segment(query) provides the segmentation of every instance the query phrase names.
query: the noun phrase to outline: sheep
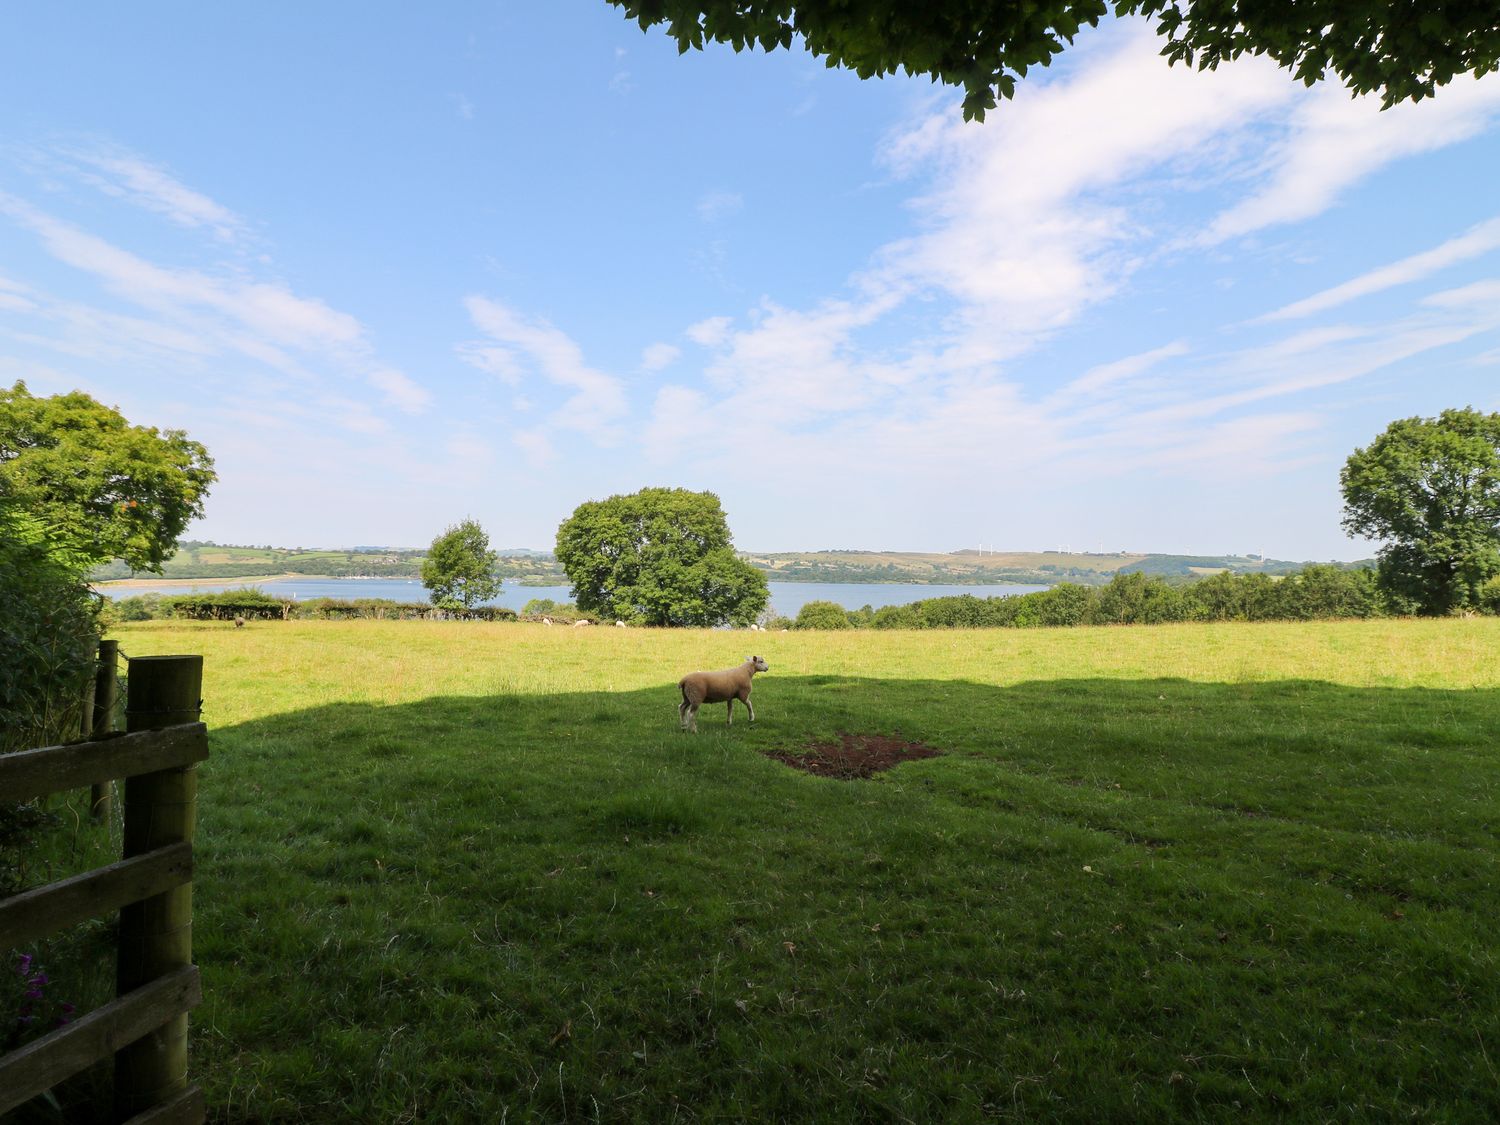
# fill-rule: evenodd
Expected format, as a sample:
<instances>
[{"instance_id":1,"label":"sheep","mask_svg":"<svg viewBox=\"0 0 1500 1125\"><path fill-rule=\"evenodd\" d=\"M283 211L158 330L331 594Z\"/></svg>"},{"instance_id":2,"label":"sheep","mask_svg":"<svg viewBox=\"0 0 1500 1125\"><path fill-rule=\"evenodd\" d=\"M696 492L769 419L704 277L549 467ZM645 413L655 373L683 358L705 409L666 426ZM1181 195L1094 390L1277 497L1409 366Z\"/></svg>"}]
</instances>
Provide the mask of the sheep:
<instances>
[{"instance_id":1,"label":"sheep","mask_svg":"<svg viewBox=\"0 0 1500 1125\"><path fill-rule=\"evenodd\" d=\"M579 619L572 624L574 628L590 626L593 624L589 619Z\"/></svg>"},{"instance_id":2,"label":"sheep","mask_svg":"<svg viewBox=\"0 0 1500 1125\"><path fill-rule=\"evenodd\" d=\"M616 627L623 628L627 627L626 623L622 620L618 620L614 623Z\"/></svg>"},{"instance_id":3,"label":"sheep","mask_svg":"<svg viewBox=\"0 0 1500 1125\"><path fill-rule=\"evenodd\" d=\"M543 626L551 627L553 623L550 617L543 616L542 620Z\"/></svg>"},{"instance_id":4,"label":"sheep","mask_svg":"<svg viewBox=\"0 0 1500 1125\"><path fill-rule=\"evenodd\" d=\"M728 724L732 725L733 702L738 698L749 712L749 721L753 724L755 717L750 698L753 676L758 672L769 671L769 666L761 656L751 656L742 664L733 668L716 671L691 673L680 680L679 685L683 700L679 707L679 716L682 729L697 733L696 716L701 703L727 702L728 710Z\"/></svg>"},{"instance_id":5,"label":"sheep","mask_svg":"<svg viewBox=\"0 0 1500 1125\"><path fill-rule=\"evenodd\" d=\"M245 626L246 622L244 617L240 615L236 615L234 619L234 628L242 628Z\"/></svg>"}]
</instances>

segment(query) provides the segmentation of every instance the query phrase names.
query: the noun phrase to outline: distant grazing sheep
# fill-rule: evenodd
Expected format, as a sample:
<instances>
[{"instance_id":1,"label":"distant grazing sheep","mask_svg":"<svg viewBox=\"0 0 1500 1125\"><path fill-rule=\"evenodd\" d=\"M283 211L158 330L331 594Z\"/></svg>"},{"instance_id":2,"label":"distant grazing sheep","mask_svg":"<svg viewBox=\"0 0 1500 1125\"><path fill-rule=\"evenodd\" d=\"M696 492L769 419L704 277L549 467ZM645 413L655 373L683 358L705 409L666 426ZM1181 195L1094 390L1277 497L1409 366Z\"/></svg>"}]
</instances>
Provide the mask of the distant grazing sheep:
<instances>
[{"instance_id":1,"label":"distant grazing sheep","mask_svg":"<svg viewBox=\"0 0 1500 1125\"><path fill-rule=\"evenodd\" d=\"M696 733L696 717L699 707L704 703L726 702L728 709L728 723L732 725L733 702L739 699L749 712L749 721L753 723L755 718L750 698L753 676L758 672L768 671L768 664L761 656L751 656L742 664L733 668L716 671L691 673L678 681L683 700L679 707L679 715L682 728Z\"/></svg>"},{"instance_id":2,"label":"distant grazing sheep","mask_svg":"<svg viewBox=\"0 0 1500 1125\"><path fill-rule=\"evenodd\" d=\"M542 623L546 626L551 627L553 623L550 617L545 617L545 615L542 619Z\"/></svg>"},{"instance_id":3,"label":"distant grazing sheep","mask_svg":"<svg viewBox=\"0 0 1500 1125\"><path fill-rule=\"evenodd\" d=\"M244 616L236 615L234 619L234 628L243 628L246 623Z\"/></svg>"},{"instance_id":4,"label":"distant grazing sheep","mask_svg":"<svg viewBox=\"0 0 1500 1125\"><path fill-rule=\"evenodd\" d=\"M624 628L627 627L625 622L622 620L618 620L614 623L616 627Z\"/></svg>"},{"instance_id":5,"label":"distant grazing sheep","mask_svg":"<svg viewBox=\"0 0 1500 1125\"><path fill-rule=\"evenodd\" d=\"M579 619L572 624L574 628L590 626L593 623L587 619Z\"/></svg>"}]
</instances>

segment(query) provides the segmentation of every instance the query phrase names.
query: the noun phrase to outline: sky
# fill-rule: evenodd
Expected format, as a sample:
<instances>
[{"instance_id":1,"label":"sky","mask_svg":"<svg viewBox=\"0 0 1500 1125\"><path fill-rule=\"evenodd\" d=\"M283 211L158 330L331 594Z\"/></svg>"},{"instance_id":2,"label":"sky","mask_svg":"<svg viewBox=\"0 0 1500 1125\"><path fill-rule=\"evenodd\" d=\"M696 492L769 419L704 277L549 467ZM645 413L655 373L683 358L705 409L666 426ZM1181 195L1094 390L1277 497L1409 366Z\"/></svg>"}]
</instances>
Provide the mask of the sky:
<instances>
[{"instance_id":1,"label":"sky","mask_svg":"<svg viewBox=\"0 0 1500 1125\"><path fill-rule=\"evenodd\" d=\"M687 53L598 0L546 4L12 5L0 54L0 384L23 380L36 395L83 389L140 424L184 430L208 447L220 477L189 537L280 546L423 545L459 519L479 519L496 546L545 548L578 503L656 485L717 492L738 546L752 550L1054 548L1353 559L1373 550L1340 531L1339 467L1392 420L1466 405L1500 411L1500 75L1458 79L1432 100L1386 110L1329 82L1307 89L1263 59L1201 73L1167 65L1146 20L1111 22L1091 31L979 124L962 122L960 91L907 75L865 82L802 51Z\"/></svg>"}]
</instances>

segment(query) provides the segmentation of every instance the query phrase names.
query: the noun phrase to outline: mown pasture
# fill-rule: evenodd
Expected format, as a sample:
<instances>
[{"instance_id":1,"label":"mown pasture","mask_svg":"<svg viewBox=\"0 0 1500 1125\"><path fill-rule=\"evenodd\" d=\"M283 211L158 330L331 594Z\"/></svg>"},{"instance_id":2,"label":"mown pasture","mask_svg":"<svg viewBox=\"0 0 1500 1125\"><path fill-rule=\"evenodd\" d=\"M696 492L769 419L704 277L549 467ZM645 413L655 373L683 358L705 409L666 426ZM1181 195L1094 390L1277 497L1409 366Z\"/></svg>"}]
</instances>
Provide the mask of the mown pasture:
<instances>
[{"instance_id":1,"label":"mown pasture","mask_svg":"<svg viewBox=\"0 0 1500 1125\"><path fill-rule=\"evenodd\" d=\"M193 1066L218 1120L870 1121L1500 1118L1500 622L1496 619L845 634L547 628L539 625L390 622L141 623L119 630L127 654L203 652L213 759L201 769L195 939L208 997L194 1017ZM858 782L807 776L765 756L844 733L893 734L946 752ZM685 670L734 664L754 650L772 666L755 684L757 724L723 726L723 707L704 707L696 738L676 731L676 680Z\"/></svg>"}]
</instances>

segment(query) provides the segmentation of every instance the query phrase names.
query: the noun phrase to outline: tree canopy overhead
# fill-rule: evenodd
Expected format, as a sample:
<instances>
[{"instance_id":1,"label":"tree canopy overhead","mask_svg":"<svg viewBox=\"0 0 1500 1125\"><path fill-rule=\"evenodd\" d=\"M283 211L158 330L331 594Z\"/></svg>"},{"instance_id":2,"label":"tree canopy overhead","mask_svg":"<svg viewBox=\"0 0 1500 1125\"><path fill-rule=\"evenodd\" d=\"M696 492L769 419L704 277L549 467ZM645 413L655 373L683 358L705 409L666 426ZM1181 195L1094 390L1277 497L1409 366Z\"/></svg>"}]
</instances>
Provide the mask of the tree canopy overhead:
<instances>
[{"instance_id":1,"label":"tree canopy overhead","mask_svg":"<svg viewBox=\"0 0 1500 1125\"><path fill-rule=\"evenodd\" d=\"M633 494L584 503L558 528L556 555L572 582L578 608L602 617L666 626L705 626L752 623L769 601L765 577L734 553L725 515L715 494L682 489L648 488Z\"/></svg>"},{"instance_id":2,"label":"tree canopy overhead","mask_svg":"<svg viewBox=\"0 0 1500 1125\"><path fill-rule=\"evenodd\" d=\"M216 476L206 449L181 431L130 425L118 411L79 391L38 399L19 381L10 390L0 388L0 498L36 516L56 548L78 554L93 564L119 558L135 569L158 571L189 522L203 514L203 500Z\"/></svg>"},{"instance_id":3,"label":"tree canopy overhead","mask_svg":"<svg viewBox=\"0 0 1500 1125\"><path fill-rule=\"evenodd\" d=\"M1412 418L1395 421L1367 447L1358 450L1348 459L1341 476L1345 506L1344 527L1351 532L1388 541L1379 554L1381 584L1425 613L1442 613L1479 606L1483 584L1500 572L1500 413L1447 409L1436 419Z\"/></svg>"},{"instance_id":4,"label":"tree canopy overhead","mask_svg":"<svg viewBox=\"0 0 1500 1125\"><path fill-rule=\"evenodd\" d=\"M1500 10L1492 0L1451 0L1442 4L1374 0L1113 0L797 0L609 0L644 28L663 24L683 52L712 40L735 47L789 48L796 37L829 66L845 66L864 78L906 71L965 88L964 117L980 120L1032 67L1048 65L1081 30L1109 14L1151 17L1165 42L1161 53L1172 62L1208 69L1244 54L1269 56L1309 86L1332 72L1354 93L1380 92L1385 106L1426 97L1459 74L1482 75L1500 66Z\"/></svg>"}]
</instances>

